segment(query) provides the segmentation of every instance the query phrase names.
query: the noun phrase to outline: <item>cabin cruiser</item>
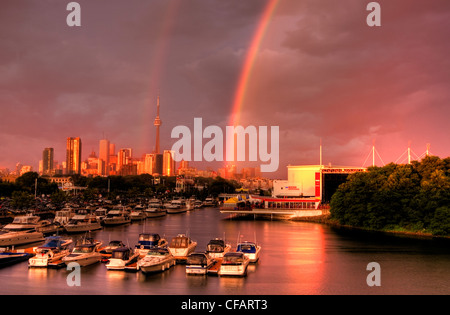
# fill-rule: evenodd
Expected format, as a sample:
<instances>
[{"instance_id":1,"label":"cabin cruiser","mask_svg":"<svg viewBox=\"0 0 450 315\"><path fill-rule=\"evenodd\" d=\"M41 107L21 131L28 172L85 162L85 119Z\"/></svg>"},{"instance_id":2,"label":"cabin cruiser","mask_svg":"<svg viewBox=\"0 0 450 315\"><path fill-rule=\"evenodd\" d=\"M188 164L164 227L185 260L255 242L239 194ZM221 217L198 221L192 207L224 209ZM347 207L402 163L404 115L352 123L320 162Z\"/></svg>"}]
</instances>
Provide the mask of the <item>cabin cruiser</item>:
<instances>
[{"instance_id":1,"label":"cabin cruiser","mask_svg":"<svg viewBox=\"0 0 450 315\"><path fill-rule=\"evenodd\" d=\"M26 216L18 216L14 218L13 222L8 224L4 226L0 233L0 247L14 246L19 245L32 243L37 242L44 241L44 234L36 229L40 226L40 218L37 216L32 216L28 215Z\"/></svg>"},{"instance_id":2,"label":"cabin cruiser","mask_svg":"<svg viewBox=\"0 0 450 315\"><path fill-rule=\"evenodd\" d=\"M151 200L150 200L148 208L144 210L145 213L147 218L165 216L167 212L166 211L165 207L160 199L153 199Z\"/></svg>"},{"instance_id":3,"label":"cabin cruiser","mask_svg":"<svg viewBox=\"0 0 450 315\"><path fill-rule=\"evenodd\" d=\"M231 250L231 246L230 244L226 244L223 239L215 238L217 239L210 240L208 244L207 245L206 253L212 258L222 258L224 254L230 251Z\"/></svg>"},{"instance_id":4,"label":"cabin cruiser","mask_svg":"<svg viewBox=\"0 0 450 315\"><path fill-rule=\"evenodd\" d=\"M99 249L102 243L91 238L85 238L78 242L77 243L71 253L63 258L62 261L67 265L71 263L77 263L81 266L85 266L93 264L101 261L102 256L99 251Z\"/></svg>"},{"instance_id":5,"label":"cabin cruiser","mask_svg":"<svg viewBox=\"0 0 450 315\"><path fill-rule=\"evenodd\" d=\"M73 209L69 207L66 207L61 210L57 211L56 211L55 215L54 222L58 223L62 226L65 226L71 220L75 214L74 210Z\"/></svg>"},{"instance_id":6,"label":"cabin cruiser","mask_svg":"<svg viewBox=\"0 0 450 315\"><path fill-rule=\"evenodd\" d=\"M122 241L118 240L113 240L109 242L109 244L101 249L100 248L100 252L102 256L102 261L106 261L106 263L108 259L111 258L112 252L113 250L121 247L125 247L125 245Z\"/></svg>"},{"instance_id":7,"label":"cabin cruiser","mask_svg":"<svg viewBox=\"0 0 450 315\"><path fill-rule=\"evenodd\" d=\"M104 217L105 218L106 218L108 210L105 208L100 207L94 211L94 213L98 221L102 224L103 224Z\"/></svg>"},{"instance_id":8,"label":"cabin cruiser","mask_svg":"<svg viewBox=\"0 0 450 315\"><path fill-rule=\"evenodd\" d=\"M166 210L168 214L173 214L186 212L188 209L186 202L186 200L182 199L174 199L167 207L166 205Z\"/></svg>"},{"instance_id":9,"label":"cabin cruiser","mask_svg":"<svg viewBox=\"0 0 450 315\"><path fill-rule=\"evenodd\" d=\"M122 247L115 249L112 251L112 255L109 261L106 265L107 270L123 270L127 269L127 267L133 264L137 263L139 257L139 253L135 253L131 248L127 247Z\"/></svg>"},{"instance_id":10,"label":"cabin cruiser","mask_svg":"<svg viewBox=\"0 0 450 315\"><path fill-rule=\"evenodd\" d=\"M69 246L74 242L70 239L64 239L60 236L54 236L46 238L46 243L36 248L35 249L35 256L29 259L28 264L29 267L47 267L51 264L60 261L64 257L70 254Z\"/></svg>"},{"instance_id":11,"label":"cabin cruiser","mask_svg":"<svg viewBox=\"0 0 450 315\"><path fill-rule=\"evenodd\" d=\"M205 253L192 253L187 257L186 264L186 274L199 275L205 275L210 267L216 263L216 261L208 255Z\"/></svg>"},{"instance_id":12,"label":"cabin cruiser","mask_svg":"<svg viewBox=\"0 0 450 315\"><path fill-rule=\"evenodd\" d=\"M208 207L212 207L216 206L216 203L212 197L208 197L208 199L207 197L203 203L203 206Z\"/></svg>"},{"instance_id":13,"label":"cabin cruiser","mask_svg":"<svg viewBox=\"0 0 450 315\"><path fill-rule=\"evenodd\" d=\"M254 263L254 262L258 261L260 255L261 247L254 242L245 241L245 242L238 243L236 252L241 252L246 256L249 258L250 262Z\"/></svg>"},{"instance_id":14,"label":"cabin cruiser","mask_svg":"<svg viewBox=\"0 0 450 315\"><path fill-rule=\"evenodd\" d=\"M124 224L132 222L129 213L124 208L120 210L114 209L108 212L106 217L103 222L105 226L112 226Z\"/></svg>"},{"instance_id":15,"label":"cabin cruiser","mask_svg":"<svg viewBox=\"0 0 450 315\"><path fill-rule=\"evenodd\" d=\"M248 257L241 252L227 252L223 257L222 263L218 272L219 276L245 276L247 272L247 268L250 261Z\"/></svg>"},{"instance_id":16,"label":"cabin cruiser","mask_svg":"<svg viewBox=\"0 0 450 315\"><path fill-rule=\"evenodd\" d=\"M65 224L65 228L68 233L77 233L84 232L101 229L102 227L96 216L93 214L77 214L72 217L72 218L66 226Z\"/></svg>"},{"instance_id":17,"label":"cabin cruiser","mask_svg":"<svg viewBox=\"0 0 450 315\"><path fill-rule=\"evenodd\" d=\"M135 251L140 253L138 254L143 255L145 255L150 249L159 248L166 248L168 245L167 239L161 238L159 234L143 233L142 232L139 236L138 243L135 247Z\"/></svg>"},{"instance_id":18,"label":"cabin cruiser","mask_svg":"<svg viewBox=\"0 0 450 315\"><path fill-rule=\"evenodd\" d=\"M131 211L130 215L130 219L133 221L137 221L142 220L146 218L146 215L144 211L145 210L143 206L142 205L138 205Z\"/></svg>"},{"instance_id":19,"label":"cabin cruiser","mask_svg":"<svg viewBox=\"0 0 450 315\"><path fill-rule=\"evenodd\" d=\"M144 273L148 273L161 272L167 270L176 264L176 261L174 257L167 248L151 248L147 253L142 259L138 261L138 266L140 270Z\"/></svg>"},{"instance_id":20,"label":"cabin cruiser","mask_svg":"<svg viewBox=\"0 0 450 315\"><path fill-rule=\"evenodd\" d=\"M194 251L198 243L194 241L190 239L190 238L183 234L179 234L179 235L173 238L169 246L169 250L172 254L177 260L186 260L187 256Z\"/></svg>"}]
</instances>

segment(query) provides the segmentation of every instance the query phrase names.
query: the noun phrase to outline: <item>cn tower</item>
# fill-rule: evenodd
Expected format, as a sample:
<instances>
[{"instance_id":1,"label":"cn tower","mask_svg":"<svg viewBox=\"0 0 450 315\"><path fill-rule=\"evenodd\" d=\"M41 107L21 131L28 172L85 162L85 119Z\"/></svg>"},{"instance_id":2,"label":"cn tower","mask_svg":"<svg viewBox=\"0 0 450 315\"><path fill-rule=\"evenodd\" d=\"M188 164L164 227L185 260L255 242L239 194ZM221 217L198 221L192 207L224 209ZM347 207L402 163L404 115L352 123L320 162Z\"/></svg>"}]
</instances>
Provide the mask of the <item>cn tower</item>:
<instances>
[{"instance_id":1,"label":"cn tower","mask_svg":"<svg viewBox=\"0 0 450 315\"><path fill-rule=\"evenodd\" d=\"M156 128L156 139L155 152L156 154L160 154L160 137L159 128L162 123L159 116L160 104L160 98L158 93L157 102L157 115L155 119L154 124Z\"/></svg>"}]
</instances>

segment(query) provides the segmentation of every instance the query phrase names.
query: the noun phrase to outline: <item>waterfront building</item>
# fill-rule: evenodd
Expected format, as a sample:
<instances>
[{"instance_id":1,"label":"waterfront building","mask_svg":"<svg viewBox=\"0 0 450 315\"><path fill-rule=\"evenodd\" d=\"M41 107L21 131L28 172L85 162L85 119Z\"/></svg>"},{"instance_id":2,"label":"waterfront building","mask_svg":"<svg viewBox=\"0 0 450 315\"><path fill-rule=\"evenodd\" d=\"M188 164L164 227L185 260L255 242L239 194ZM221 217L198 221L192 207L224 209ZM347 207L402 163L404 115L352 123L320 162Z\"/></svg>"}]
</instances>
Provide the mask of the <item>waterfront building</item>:
<instances>
[{"instance_id":1,"label":"waterfront building","mask_svg":"<svg viewBox=\"0 0 450 315\"><path fill-rule=\"evenodd\" d=\"M81 174L81 165L82 147L82 143L80 138L78 137L74 138L72 137L68 137L67 139L66 156L66 173L70 175L75 174Z\"/></svg>"}]
</instances>

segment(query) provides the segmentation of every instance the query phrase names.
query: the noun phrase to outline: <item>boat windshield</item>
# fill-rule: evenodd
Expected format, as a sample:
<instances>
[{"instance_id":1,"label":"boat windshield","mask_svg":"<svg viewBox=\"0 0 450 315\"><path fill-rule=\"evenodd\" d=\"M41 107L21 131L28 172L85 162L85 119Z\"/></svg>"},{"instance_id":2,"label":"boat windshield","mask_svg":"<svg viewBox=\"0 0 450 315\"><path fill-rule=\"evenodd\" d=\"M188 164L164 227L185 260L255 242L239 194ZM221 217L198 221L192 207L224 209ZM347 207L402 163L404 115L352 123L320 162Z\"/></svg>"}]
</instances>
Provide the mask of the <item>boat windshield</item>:
<instances>
[{"instance_id":1,"label":"boat windshield","mask_svg":"<svg viewBox=\"0 0 450 315\"><path fill-rule=\"evenodd\" d=\"M140 234L139 238L139 242L143 241L158 242L160 240L160 236L157 234Z\"/></svg>"},{"instance_id":2,"label":"boat windshield","mask_svg":"<svg viewBox=\"0 0 450 315\"><path fill-rule=\"evenodd\" d=\"M148 256L165 256L169 254L169 252L168 251L158 250L152 250L147 253Z\"/></svg>"},{"instance_id":3,"label":"boat windshield","mask_svg":"<svg viewBox=\"0 0 450 315\"><path fill-rule=\"evenodd\" d=\"M205 265L206 263L206 259L205 255L199 254L192 254L187 257L186 265Z\"/></svg>"},{"instance_id":4,"label":"boat windshield","mask_svg":"<svg viewBox=\"0 0 450 315\"><path fill-rule=\"evenodd\" d=\"M208 252L223 252L224 250L224 246L220 244L208 244L207 249Z\"/></svg>"},{"instance_id":5,"label":"boat windshield","mask_svg":"<svg viewBox=\"0 0 450 315\"><path fill-rule=\"evenodd\" d=\"M256 247L255 245L250 243L251 244L239 244L237 248L237 251L241 252L250 253L255 253L256 251Z\"/></svg>"},{"instance_id":6,"label":"boat windshield","mask_svg":"<svg viewBox=\"0 0 450 315\"><path fill-rule=\"evenodd\" d=\"M170 247L175 248L183 248L188 247L189 243L189 240L187 238L181 237L177 237L173 239L172 240L170 246Z\"/></svg>"},{"instance_id":7,"label":"boat windshield","mask_svg":"<svg viewBox=\"0 0 450 315\"><path fill-rule=\"evenodd\" d=\"M242 255L225 255L223 259L222 265L241 265L244 261L244 259Z\"/></svg>"},{"instance_id":8,"label":"boat windshield","mask_svg":"<svg viewBox=\"0 0 450 315\"><path fill-rule=\"evenodd\" d=\"M129 258L129 251L127 250L116 250L112 252L112 258L126 260Z\"/></svg>"},{"instance_id":9,"label":"boat windshield","mask_svg":"<svg viewBox=\"0 0 450 315\"><path fill-rule=\"evenodd\" d=\"M76 246L73 251L73 253L83 254L88 253L94 252L93 251L94 247L93 246L89 246L85 245L86 246Z\"/></svg>"}]
</instances>

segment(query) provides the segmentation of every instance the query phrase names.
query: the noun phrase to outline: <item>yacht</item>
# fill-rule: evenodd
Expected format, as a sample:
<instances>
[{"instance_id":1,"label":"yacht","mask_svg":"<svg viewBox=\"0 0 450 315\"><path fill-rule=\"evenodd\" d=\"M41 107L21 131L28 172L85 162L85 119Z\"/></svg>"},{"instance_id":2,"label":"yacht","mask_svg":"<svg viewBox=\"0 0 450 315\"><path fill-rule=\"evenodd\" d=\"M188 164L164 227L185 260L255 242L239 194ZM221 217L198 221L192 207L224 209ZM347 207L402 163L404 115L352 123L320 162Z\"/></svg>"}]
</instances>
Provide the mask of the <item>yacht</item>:
<instances>
[{"instance_id":1,"label":"yacht","mask_svg":"<svg viewBox=\"0 0 450 315\"><path fill-rule=\"evenodd\" d=\"M126 267L132 267L130 266L136 263L137 263L139 257L139 253L134 252L131 248L127 247L122 247L115 249L112 251L112 255L109 261L106 265L107 270L121 270L130 269Z\"/></svg>"},{"instance_id":2,"label":"yacht","mask_svg":"<svg viewBox=\"0 0 450 315\"><path fill-rule=\"evenodd\" d=\"M176 264L176 261L174 257L167 248L151 248L147 253L142 259L138 261L138 266L140 270L144 273L150 273L161 272L167 270Z\"/></svg>"},{"instance_id":3,"label":"yacht","mask_svg":"<svg viewBox=\"0 0 450 315\"><path fill-rule=\"evenodd\" d=\"M186 274L197 275L206 275L209 268L217 262L215 260L205 253L192 253L187 257L186 264Z\"/></svg>"},{"instance_id":4,"label":"yacht","mask_svg":"<svg viewBox=\"0 0 450 315\"><path fill-rule=\"evenodd\" d=\"M230 251L231 250L231 246L230 244L226 244L224 240L217 238L214 239L209 241L207 245L206 253L212 258L222 258L224 254Z\"/></svg>"},{"instance_id":5,"label":"yacht","mask_svg":"<svg viewBox=\"0 0 450 315\"><path fill-rule=\"evenodd\" d=\"M188 208L185 200L183 199L174 199L166 208L167 213L169 214L173 214L187 212Z\"/></svg>"},{"instance_id":6,"label":"yacht","mask_svg":"<svg viewBox=\"0 0 450 315\"><path fill-rule=\"evenodd\" d=\"M100 222L94 214L77 214L72 217L72 218L66 226L65 224L65 230L69 233L77 233L84 232L101 229L102 227Z\"/></svg>"},{"instance_id":7,"label":"yacht","mask_svg":"<svg viewBox=\"0 0 450 315\"><path fill-rule=\"evenodd\" d=\"M229 252L224 255L218 274L221 276L245 276L247 272L247 268L250 261L248 257L241 252Z\"/></svg>"},{"instance_id":8,"label":"yacht","mask_svg":"<svg viewBox=\"0 0 450 315\"><path fill-rule=\"evenodd\" d=\"M0 233L0 247L14 246L26 244L43 241L45 240L44 235L42 232L37 231L37 228L40 227L40 218L37 216L32 216L28 215L26 216L18 216L14 218L13 222L4 226Z\"/></svg>"},{"instance_id":9,"label":"yacht","mask_svg":"<svg viewBox=\"0 0 450 315\"><path fill-rule=\"evenodd\" d=\"M104 217L105 218L106 218L108 210L105 208L99 207L101 208L96 209L94 213L98 221L102 224L103 224Z\"/></svg>"},{"instance_id":10,"label":"yacht","mask_svg":"<svg viewBox=\"0 0 450 315\"><path fill-rule=\"evenodd\" d=\"M194 241L190 239L190 238L183 234L179 234L179 235L173 238L169 246L169 250L172 254L177 260L186 260L187 256L194 251L198 243Z\"/></svg>"},{"instance_id":11,"label":"yacht","mask_svg":"<svg viewBox=\"0 0 450 315\"><path fill-rule=\"evenodd\" d=\"M146 218L146 215L144 211L145 210L143 206L142 205L138 205L131 211L130 215L130 219L133 221L137 221L142 220Z\"/></svg>"},{"instance_id":12,"label":"yacht","mask_svg":"<svg viewBox=\"0 0 450 315\"><path fill-rule=\"evenodd\" d=\"M52 264L56 264L64 257L70 254L69 246L73 243L72 239L64 239L60 236L52 236L47 238L46 239L46 243L36 248L35 249L35 256L29 259L28 264L29 267L47 267Z\"/></svg>"},{"instance_id":13,"label":"yacht","mask_svg":"<svg viewBox=\"0 0 450 315\"><path fill-rule=\"evenodd\" d=\"M54 222L58 223L62 226L64 226L72 219L75 214L74 210L72 208L66 207L61 210L57 211L56 211L55 215Z\"/></svg>"},{"instance_id":14,"label":"yacht","mask_svg":"<svg viewBox=\"0 0 450 315\"><path fill-rule=\"evenodd\" d=\"M159 234L143 233L142 232L139 236L138 243L135 247L135 251L140 253L138 254L143 255L145 255L150 249L159 248L166 248L168 245L167 239L161 238Z\"/></svg>"},{"instance_id":15,"label":"yacht","mask_svg":"<svg viewBox=\"0 0 450 315\"><path fill-rule=\"evenodd\" d=\"M154 199L150 200L148 208L144 210L145 213L147 218L159 217L164 216L167 214L165 207L161 200L157 199Z\"/></svg>"},{"instance_id":16,"label":"yacht","mask_svg":"<svg viewBox=\"0 0 450 315\"><path fill-rule=\"evenodd\" d=\"M257 245L256 242L252 242L247 241L239 243L238 244L236 252L241 252L246 256L248 257L251 263L257 262L259 258L261 249L261 246Z\"/></svg>"},{"instance_id":17,"label":"yacht","mask_svg":"<svg viewBox=\"0 0 450 315\"><path fill-rule=\"evenodd\" d=\"M107 226L112 226L124 224L132 222L129 213L125 210L125 206L121 209L114 209L108 212L106 218L103 220L103 224Z\"/></svg>"},{"instance_id":18,"label":"yacht","mask_svg":"<svg viewBox=\"0 0 450 315\"><path fill-rule=\"evenodd\" d=\"M93 264L101 261L102 257L99 251L99 249L102 243L91 238L85 238L78 242L77 243L71 253L63 258L62 261L67 265L71 263L77 263L81 266L85 266Z\"/></svg>"}]
</instances>

